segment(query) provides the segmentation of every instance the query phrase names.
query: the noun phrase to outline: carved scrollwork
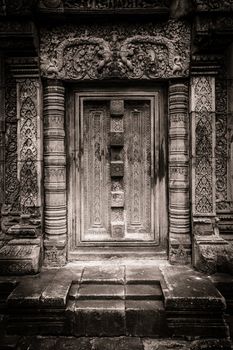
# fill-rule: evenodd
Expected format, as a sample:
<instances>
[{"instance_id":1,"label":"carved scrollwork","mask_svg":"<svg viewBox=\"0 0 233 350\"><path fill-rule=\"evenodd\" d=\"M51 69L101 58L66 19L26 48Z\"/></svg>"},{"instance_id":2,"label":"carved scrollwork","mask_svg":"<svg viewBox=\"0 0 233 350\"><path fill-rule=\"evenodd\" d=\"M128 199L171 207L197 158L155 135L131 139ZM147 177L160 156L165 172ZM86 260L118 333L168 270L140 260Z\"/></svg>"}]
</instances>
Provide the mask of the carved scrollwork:
<instances>
[{"instance_id":1,"label":"carved scrollwork","mask_svg":"<svg viewBox=\"0 0 233 350\"><path fill-rule=\"evenodd\" d=\"M41 69L43 74L47 77L54 78L78 80L89 80L115 78L138 79L149 79L168 78L176 76L186 76L188 72L189 61L188 56L188 48L182 47L182 44L178 43L178 37L170 38L162 34L159 30L152 33L148 30L138 31L135 28L133 32L137 35L130 36L120 32L119 27L117 30L109 27L109 32L107 38L99 27L99 33L91 35L86 32L82 35L78 36L73 31L69 37L62 38L55 32L55 37L50 41L48 37L42 35Z\"/></svg>"}]
</instances>

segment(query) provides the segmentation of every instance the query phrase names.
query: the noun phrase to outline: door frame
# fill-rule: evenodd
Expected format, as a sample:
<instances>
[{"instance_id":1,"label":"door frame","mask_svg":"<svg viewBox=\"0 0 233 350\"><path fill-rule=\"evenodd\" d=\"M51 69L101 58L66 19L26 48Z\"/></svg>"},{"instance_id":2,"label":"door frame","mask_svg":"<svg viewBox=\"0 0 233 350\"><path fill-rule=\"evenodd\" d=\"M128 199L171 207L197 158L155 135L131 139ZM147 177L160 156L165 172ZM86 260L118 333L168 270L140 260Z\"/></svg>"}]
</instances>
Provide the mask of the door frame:
<instances>
[{"instance_id":1,"label":"door frame","mask_svg":"<svg viewBox=\"0 0 233 350\"><path fill-rule=\"evenodd\" d=\"M133 86L122 84L117 84L117 88L109 84L102 86L99 82L92 86L76 85L67 90L66 109L67 113L66 118L66 138L67 160L67 195L68 239L68 260L91 259L108 257L143 257L147 256L167 259L168 251L168 168L167 105L166 90L164 85L160 84L151 86L143 85ZM75 148L75 129L79 134L79 126L76 122L76 106L77 102L76 95L97 97L115 97L124 95L132 98L139 97L143 99L158 98L158 119L159 131L154 137L159 137L158 143L158 172L155 180L157 188L159 192L158 198L159 204L159 212L157 216L159 221L159 242L155 244L148 242L140 242L140 248L138 242L123 243L115 242L105 242L103 248L103 243L93 242L81 243L76 248L76 235L75 231L77 223L77 210L74 206L72 198L72 190L77 184L76 173L77 175L77 151Z\"/></svg>"}]
</instances>

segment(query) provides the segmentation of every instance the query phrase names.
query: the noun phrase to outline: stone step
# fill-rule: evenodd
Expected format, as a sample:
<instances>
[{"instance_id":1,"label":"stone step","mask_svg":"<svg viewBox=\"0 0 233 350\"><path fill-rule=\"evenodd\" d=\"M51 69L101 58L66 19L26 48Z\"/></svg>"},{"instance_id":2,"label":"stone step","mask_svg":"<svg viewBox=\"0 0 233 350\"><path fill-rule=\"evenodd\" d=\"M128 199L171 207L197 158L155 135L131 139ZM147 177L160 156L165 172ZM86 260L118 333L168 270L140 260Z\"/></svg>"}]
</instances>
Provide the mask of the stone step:
<instances>
[{"instance_id":1,"label":"stone step","mask_svg":"<svg viewBox=\"0 0 233 350\"><path fill-rule=\"evenodd\" d=\"M87 300L96 300L100 299L107 300L116 300L120 299L122 300L126 299L139 300L163 300L163 296L161 288L158 282L154 284L131 284L127 285L115 284L88 284L84 283L78 284L72 284L69 293L69 299L74 300L80 299Z\"/></svg>"},{"instance_id":2,"label":"stone step","mask_svg":"<svg viewBox=\"0 0 233 350\"><path fill-rule=\"evenodd\" d=\"M119 336L123 335L138 336L143 336L164 337L168 335L169 331L166 324L166 316L164 306L162 301L158 300L106 300L69 300L67 308L67 317L72 335L79 336Z\"/></svg>"},{"instance_id":3,"label":"stone step","mask_svg":"<svg viewBox=\"0 0 233 350\"><path fill-rule=\"evenodd\" d=\"M226 338L229 334L229 329L224 319L225 307L225 300L209 279L202 274L195 272L191 268L182 266L141 267L125 266L81 266L69 264L65 267L54 271L44 271L40 275L23 278L8 297L6 313L7 319L7 331L11 334L40 335L97 336L118 336L125 335L145 337L207 337Z\"/></svg>"}]
</instances>

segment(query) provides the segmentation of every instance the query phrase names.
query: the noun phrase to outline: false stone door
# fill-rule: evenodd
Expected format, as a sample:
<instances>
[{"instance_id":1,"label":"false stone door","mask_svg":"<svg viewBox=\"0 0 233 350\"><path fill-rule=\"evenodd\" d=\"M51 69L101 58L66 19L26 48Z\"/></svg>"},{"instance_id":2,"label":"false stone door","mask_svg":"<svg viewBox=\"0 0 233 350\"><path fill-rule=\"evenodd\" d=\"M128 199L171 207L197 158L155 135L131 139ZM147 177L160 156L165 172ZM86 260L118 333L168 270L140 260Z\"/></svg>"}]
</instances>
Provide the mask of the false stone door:
<instances>
[{"instance_id":1,"label":"false stone door","mask_svg":"<svg viewBox=\"0 0 233 350\"><path fill-rule=\"evenodd\" d=\"M74 93L74 109L68 126L70 137L69 143L71 167L69 199L70 217L70 229L72 238L70 242L70 251L74 253L81 249L87 253L96 249L100 252L102 247L106 253L107 248L115 252L122 249L126 252L128 246L129 252L133 247L136 251L161 245L163 232L166 228L165 179L160 176L166 172L161 167L161 146L164 142L161 118L162 103L160 92L147 93L135 92L86 92ZM160 215L165 216L161 221Z\"/></svg>"}]
</instances>

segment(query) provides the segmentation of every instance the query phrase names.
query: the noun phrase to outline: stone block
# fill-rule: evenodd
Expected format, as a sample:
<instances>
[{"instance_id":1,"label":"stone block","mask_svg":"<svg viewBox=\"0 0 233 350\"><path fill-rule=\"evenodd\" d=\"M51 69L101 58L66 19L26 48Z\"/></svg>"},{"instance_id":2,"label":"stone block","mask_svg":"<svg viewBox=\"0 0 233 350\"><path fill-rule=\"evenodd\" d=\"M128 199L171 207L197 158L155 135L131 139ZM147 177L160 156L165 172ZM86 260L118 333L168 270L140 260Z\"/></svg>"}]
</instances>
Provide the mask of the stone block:
<instances>
[{"instance_id":1,"label":"stone block","mask_svg":"<svg viewBox=\"0 0 233 350\"><path fill-rule=\"evenodd\" d=\"M110 135L110 142L111 146L123 146L124 144L124 133L122 132L111 132Z\"/></svg>"},{"instance_id":2,"label":"stone block","mask_svg":"<svg viewBox=\"0 0 233 350\"><path fill-rule=\"evenodd\" d=\"M77 297L79 299L92 299L96 300L101 299L107 300L108 299L112 300L119 299L124 299L124 287L123 285L111 284L82 284L79 289Z\"/></svg>"},{"instance_id":3,"label":"stone block","mask_svg":"<svg viewBox=\"0 0 233 350\"><path fill-rule=\"evenodd\" d=\"M111 193L111 206L112 208L117 207L124 207L124 192L122 191L117 191L119 192L113 191Z\"/></svg>"},{"instance_id":4,"label":"stone block","mask_svg":"<svg viewBox=\"0 0 233 350\"><path fill-rule=\"evenodd\" d=\"M35 274L39 272L40 265L41 251L40 245L34 244L8 244L3 246L0 250L0 275L18 275L31 274Z\"/></svg>"},{"instance_id":5,"label":"stone block","mask_svg":"<svg viewBox=\"0 0 233 350\"><path fill-rule=\"evenodd\" d=\"M179 267L165 266L161 268L168 288L164 291L165 303L165 308L167 316L168 325L172 335L181 337L188 336L194 338L198 336L201 337L226 338L229 334L229 329L224 319L225 303L224 299L207 277L187 267Z\"/></svg>"},{"instance_id":6,"label":"stone block","mask_svg":"<svg viewBox=\"0 0 233 350\"><path fill-rule=\"evenodd\" d=\"M65 307L68 295L69 290L75 275L77 280L81 278L82 268L79 268L75 270L65 267L61 269L60 269L54 278L51 282L45 289L42 294L41 298L41 302L45 305L51 305L59 307Z\"/></svg>"},{"instance_id":7,"label":"stone block","mask_svg":"<svg viewBox=\"0 0 233 350\"><path fill-rule=\"evenodd\" d=\"M108 266L88 267L88 266L84 268L84 271L82 277L82 283L105 283L120 284L124 284L124 267L122 266Z\"/></svg>"},{"instance_id":8,"label":"stone block","mask_svg":"<svg viewBox=\"0 0 233 350\"><path fill-rule=\"evenodd\" d=\"M124 100L118 99L114 99L116 100L111 100L110 103L110 112L111 116L123 116L124 112Z\"/></svg>"},{"instance_id":9,"label":"stone block","mask_svg":"<svg viewBox=\"0 0 233 350\"><path fill-rule=\"evenodd\" d=\"M73 335L78 336L119 336L125 334L125 309L123 301L107 300L80 300L75 303L73 322L74 322L72 326Z\"/></svg>"},{"instance_id":10,"label":"stone block","mask_svg":"<svg viewBox=\"0 0 233 350\"><path fill-rule=\"evenodd\" d=\"M126 334L130 336L141 336L146 337L150 336L154 337L163 336L168 336L168 328L166 323L166 319L164 307L162 301L142 300L126 300L125 304L126 310Z\"/></svg>"},{"instance_id":11,"label":"stone block","mask_svg":"<svg viewBox=\"0 0 233 350\"><path fill-rule=\"evenodd\" d=\"M143 284L130 284L125 286L125 297L126 299L139 300L162 300L163 298L161 287L157 284L152 285L152 284L145 285Z\"/></svg>"},{"instance_id":12,"label":"stone block","mask_svg":"<svg viewBox=\"0 0 233 350\"><path fill-rule=\"evenodd\" d=\"M143 344L141 339L136 337L130 338L132 337L119 337L115 338L97 338L92 341L93 346L92 350L140 350L144 350Z\"/></svg>"},{"instance_id":13,"label":"stone block","mask_svg":"<svg viewBox=\"0 0 233 350\"><path fill-rule=\"evenodd\" d=\"M7 303L9 307L14 307L18 308L25 307L37 307L40 303L41 294L53 277L54 279L55 271L53 270L47 270L49 271L44 271L39 274L35 276L26 277L23 282L21 281L7 299Z\"/></svg>"},{"instance_id":14,"label":"stone block","mask_svg":"<svg viewBox=\"0 0 233 350\"><path fill-rule=\"evenodd\" d=\"M124 237L125 233L125 225L122 221L122 223L117 222L119 223L111 223L111 234L112 238L117 239L122 239Z\"/></svg>"},{"instance_id":15,"label":"stone block","mask_svg":"<svg viewBox=\"0 0 233 350\"><path fill-rule=\"evenodd\" d=\"M162 277L161 273L158 267L155 266L151 267L145 267L147 268L141 267L134 267L126 266L126 283L129 284L151 283L154 284L157 280L158 284Z\"/></svg>"},{"instance_id":16,"label":"stone block","mask_svg":"<svg viewBox=\"0 0 233 350\"><path fill-rule=\"evenodd\" d=\"M124 163L121 161L111 161L110 166L110 170L112 178L113 177L123 177L124 175Z\"/></svg>"}]
</instances>

